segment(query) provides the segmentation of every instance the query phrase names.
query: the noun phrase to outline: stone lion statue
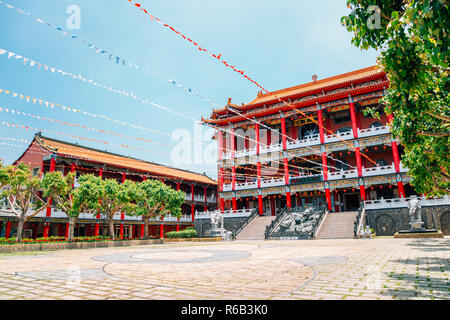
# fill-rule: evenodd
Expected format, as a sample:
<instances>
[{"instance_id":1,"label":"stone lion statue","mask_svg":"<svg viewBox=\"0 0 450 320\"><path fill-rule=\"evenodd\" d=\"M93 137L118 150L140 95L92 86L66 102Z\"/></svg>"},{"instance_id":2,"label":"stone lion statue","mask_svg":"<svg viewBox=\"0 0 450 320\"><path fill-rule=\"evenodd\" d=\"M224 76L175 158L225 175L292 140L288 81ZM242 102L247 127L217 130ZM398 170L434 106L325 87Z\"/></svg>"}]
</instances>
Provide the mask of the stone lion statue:
<instances>
[{"instance_id":1,"label":"stone lion statue","mask_svg":"<svg viewBox=\"0 0 450 320\"><path fill-rule=\"evenodd\" d=\"M211 223L212 229L222 229L224 225L224 220L222 214L218 211L211 213Z\"/></svg>"}]
</instances>

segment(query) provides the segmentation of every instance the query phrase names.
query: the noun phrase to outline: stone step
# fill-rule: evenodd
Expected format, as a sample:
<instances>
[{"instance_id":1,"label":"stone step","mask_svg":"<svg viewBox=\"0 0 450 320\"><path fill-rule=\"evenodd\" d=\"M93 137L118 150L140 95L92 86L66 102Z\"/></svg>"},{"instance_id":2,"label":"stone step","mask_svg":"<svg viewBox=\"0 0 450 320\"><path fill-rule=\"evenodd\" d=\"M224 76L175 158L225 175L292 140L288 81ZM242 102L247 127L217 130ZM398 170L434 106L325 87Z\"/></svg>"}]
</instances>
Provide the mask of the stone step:
<instances>
[{"instance_id":1,"label":"stone step","mask_svg":"<svg viewBox=\"0 0 450 320\"><path fill-rule=\"evenodd\" d=\"M266 227L267 226L271 224L271 222L276 218L273 216L258 216L237 235L236 240L264 240L264 234Z\"/></svg>"},{"instance_id":2,"label":"stone step","mask_svg":"<svg viewBox=\"0 0 450 320\"><path fill-rule=\"evenodd\" d=\"M351 212L347 212L329 213L323 222L323 224L319 233L317 236L317 239L352 239L354 236L353 232L354 224L356 217L358 213L356 210Z\"/></svg>"}]
</instances>

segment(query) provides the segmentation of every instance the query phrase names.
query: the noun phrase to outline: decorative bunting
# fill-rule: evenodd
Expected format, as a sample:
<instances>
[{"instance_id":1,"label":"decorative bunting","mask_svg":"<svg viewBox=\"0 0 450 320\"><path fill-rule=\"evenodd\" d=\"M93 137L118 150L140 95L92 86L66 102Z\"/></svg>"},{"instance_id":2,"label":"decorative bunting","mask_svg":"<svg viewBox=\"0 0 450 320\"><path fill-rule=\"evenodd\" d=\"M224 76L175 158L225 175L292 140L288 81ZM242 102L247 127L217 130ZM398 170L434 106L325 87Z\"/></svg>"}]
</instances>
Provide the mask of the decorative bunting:
<instances>
[{"instance_id":1,"label":"decorative bunting","mask_svg":"<svg viewBox=\"0 0 450 320\"><path fill-rule=\"evenodd\" d=\"M257 82L245 74L244 70L238 70L233 66L232 66L221 58L222 54L217 55L210 52L207 49L203 48L197 43L171 26L163 22L157 18L151 15L147 9L142 8L141 4L133 0L127 0L137 8L146 14L151 16L152 21L154 20L163 26L169 29L174 32L185 40L191 43L198 48L201 52L205 52L215 59L219 60L221 62L227 67L231 69L242 76L262 90L269 95L270 93L268 90L262 86ZM291 104L287 102L282 100L278 97L272 93L273 97L285 105L290 107L294 111L298 113L307 118L313 119L311 120L318 125L318 123L312 118L296 108ZM342 142L351 148L351 149L356 150L353 144L349 143L341 138L335 133L325 127L324 130L336 137ZM376 162L362 152L361 151L361 155L368 159L371 163L376 164Z\"/></svg>"},{"instance_id":2,"label":"decorative bunting","mask_svg":"<svg viewBox=\"0 0 450 320\"><path fill-rule=\"evenodd\" d=\"M157 142L151 140L138 137L131 137L124 134L108 131L103 130L90 127L78 124L74 124L57 120L36 115L19 111L13 109L9 109L0 107L0 112L4 112L9 113L10 111L13 115L15 114L44 120L49 121L63 125L69 125L67 126L78 127L90 131L94 131L98 132L112 135L132 140L136 140L168 147L170 147L166 144Z\"/></svg>"},{"instance_id":3,"label":"decorative bunting","mask_svg":"<svg viewBox=\"0 0 450 320\"><path fill-rule=\"evenodd\" d=\"M27 13L20 9L13 6L0 1L0 3L11 9L15 9L19 13L31 17L35 21L39 23L45 23L47 26L56 30L64 36L70 36L70 38L75 40L79 40L88 45L88 48L94 48L95 52L103 56L107 56L110 61L114 58L116 65L122 64L122 66L128 66L157 78L162 78L160 75L146 69L138 66L119 57L112 53L107 50L101 48L89 42L85 39L79 36L73 35L67 32L62 28L54 25L43 20L43 19L34 17L32 14ZM220 107L218 104L212 101L205 95L197 91L195 91L181 84L177 85L177 87L184 89L187 93L196 95L197 96L206 102L212 105L216 108ZM0 50L0 55L6 52L1 53ZM35 61L32 66L36 63Z\"/></svg>"}]
</instances>

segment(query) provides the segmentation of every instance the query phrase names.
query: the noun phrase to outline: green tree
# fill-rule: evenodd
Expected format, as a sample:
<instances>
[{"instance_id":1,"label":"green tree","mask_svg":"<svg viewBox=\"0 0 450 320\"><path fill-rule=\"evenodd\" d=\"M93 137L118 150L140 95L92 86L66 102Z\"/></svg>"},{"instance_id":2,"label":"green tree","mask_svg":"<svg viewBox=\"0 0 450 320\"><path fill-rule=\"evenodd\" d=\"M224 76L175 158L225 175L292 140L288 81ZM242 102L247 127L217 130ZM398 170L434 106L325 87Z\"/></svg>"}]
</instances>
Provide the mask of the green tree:
<instances>
[{"instance_id":1,"label":"green tree","mask_svg":"<svg viewBox=\"0 0 450 320\"><path fill-rule=\"evenodd\" d=\"M148 239L148 227L150 219L160 219L169 214L175 217L181 217L181 206L184 202L185 196L182 191L176 191L159 180L146 180L137 184L137 191L134 196L136 206L136 210L134 210L134 214L143 217L144 221L144 237Z\"/></svg>"},{"instance_id":2,"label":"green tree","mask_svg":"<svg viewBox=\"0 0 450 320\"><path fill-rule=\"evenodd\" d=\"M39 195L41 188L41 181L38 177L34 177L29 167L22 163L20 163L16 166L2 167L0 171L0 177L3 188L1 195L2 198L6 200L10 207L11 212L17 217L18 222L16 241L22 241L23 226L26 221L42 212L47 207L46 203Z\"/></svg>"},{"instance_id":3,"label":"green tree","mask_svg":"<svg viewBox=\"0 0 450 320\"><path fill-rule=\"evenodd\" d=\"M382 103L387 106L386 113L394 115L392 130L394 137L400 139L404 148L403 162L409 169L409 174L412 179L411 183L417 192L432 195L441 195L450 193L450 161L449 142L450 130L449 85L448 75L449 69L448 53L450 16L448 10L448 1L444 0L348 0L347 5L352 13L342 18L342 23L353 35L352 43L362 49L372 48L380 51L379 61L380 69L385 71L390 82L389 87ZM377 116L378 110L369 110L372 115Z\"/></svg>"},{"instance_id":4,"label":"green tree","mask_svg":"<svg viewBox=\"0 0 450 320\"><path fill-rule=\"evenodd\" d=\"M80 214L84 212L93 212L98 206L98 200L100 196L100 188L98 187L95 175L81 175L78 180L79 187L75 188L73 186L75 177L75 173L70 173L65 176L60 172L49 172L44 175L42 182L42 187L44 191L44 196L48 197L52 197L53 201L55 207L66 214L69 220L69 225L68 240L72 242L74 235L74 229Z\"/></svg>"},{"instance_id":5,"label":"green tree","mask_svg":"<svg viewBox=\"0 0 450 320\"><path fill-rule=\"evenodd\" d=\"M110 237L114 240L115 239L114 224L114 215L120 212L131 214L137 209L136 205L133 202L135 198L137 190L136 185L133 181L127 180L122 184L119 184L117 180L113 179L107 179L103 180L96 176L95 183L99 190L98 205L100 212L106 215L108 220Z\"/></svg>"}]
</instances>

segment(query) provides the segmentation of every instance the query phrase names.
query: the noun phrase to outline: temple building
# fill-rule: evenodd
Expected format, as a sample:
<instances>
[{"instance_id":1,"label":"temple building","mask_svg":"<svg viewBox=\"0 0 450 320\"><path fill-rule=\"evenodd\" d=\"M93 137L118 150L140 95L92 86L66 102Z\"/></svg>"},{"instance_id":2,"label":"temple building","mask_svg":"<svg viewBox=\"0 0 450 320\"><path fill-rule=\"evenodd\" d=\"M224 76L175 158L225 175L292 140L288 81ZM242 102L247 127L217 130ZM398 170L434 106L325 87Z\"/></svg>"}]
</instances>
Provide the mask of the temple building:
<instances>
[{"instance_id":1,"label":"temple building","mask_svg":"<svg viewBox=\"0 0 450 320\"><path fill-rule=\"evenodd\" d=\"M201 118L204 123L217 129L215 137L218 147L219 210L237 210L257 208L260 215L275 216L282 208L299 206L309 203L326 204L330 212L354 211L358 209L362 200L388 199L408 197L415 193L409 182L408 170L400 161L403 150L401 142L393 138L389 124L393 118L385 113L384 107L380 102L390 84L385 74L374 66L320 80L313 76L313 82L265 94L259 92L257 98L247 104L233 105L230 98L225 108L214 110L208 119ZM381 117L376 118L364 112L368 108L376 109Z\"/></svg>"},{"instance_id":2,"label":"temple building","mask_svg":"<svg viewBox=\"0 0 450 320\"><path fill-rule=\"evenodd\" d=\"M217 182L205 175L148 162L50 138L36 134L33 140L25 151L14 164L21 162L29 166L35 176L46 172L59 171L64 174L75 171L78 178L81 174L94 174L106 179L115 179L122 182L128 179L138 182L148 179L159 179L176 190L183 190L186 195L186 200L182 207L183 216L179 218L167 216L162 220L151 220L149 227L149 237L162 237L169 231L181 230L192 225L195 218L195 212L201 212L215 209L217 204ZM68 231L68 220L66 215L49 206L47 210L30 219L24 226L24 237L33 238L52 236L66 236ZM75 236L87 236L108 235L108 223L105 217L99 214L82 213L75 229ZM116 237L129 239L142 237L144 233L144 226L142 218L128 216L118 213L115 218ZM12 213L8 215L8 207L4 205L0 217L0 237L13 237L17 223Z\"/></svg>"}]
</instances>

